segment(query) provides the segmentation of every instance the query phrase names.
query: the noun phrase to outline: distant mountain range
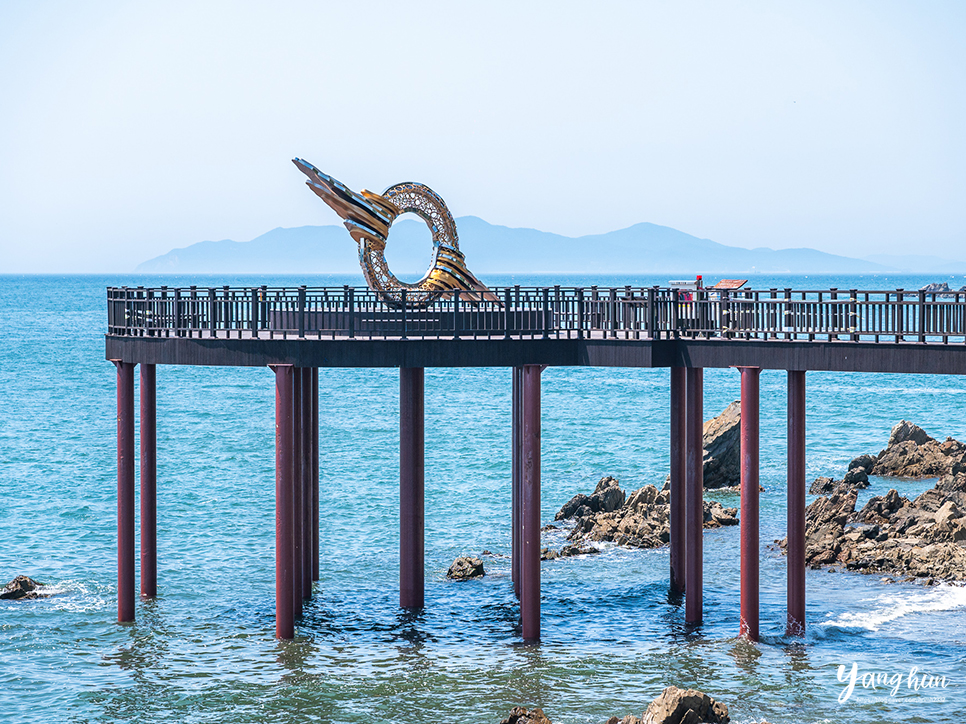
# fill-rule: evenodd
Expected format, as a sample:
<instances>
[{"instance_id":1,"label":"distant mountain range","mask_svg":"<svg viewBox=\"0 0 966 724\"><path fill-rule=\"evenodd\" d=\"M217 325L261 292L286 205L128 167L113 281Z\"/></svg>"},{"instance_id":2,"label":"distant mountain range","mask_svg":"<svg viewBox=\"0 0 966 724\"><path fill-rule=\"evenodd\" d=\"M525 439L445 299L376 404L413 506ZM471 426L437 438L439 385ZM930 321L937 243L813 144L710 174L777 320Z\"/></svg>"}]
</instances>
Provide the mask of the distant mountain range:
<instances>
[{"instance_id":1,"label":"distant mountain range","mask_svg":"<svg viewBox=\"0 0 966 724\"><path fill-rule=\"evenodd\" d=\"M835 255L808 248L774 250L769 248L744 249L701 239L669 227L643 223L609 233L573 238L537 230L493 225L477 217L467 216L457 219L461 250L466 254L468 266L475 274L500 273L702 273L782 273L955 272L966 271L966 263L925 256L874 255L861 259ZM135 271L149 273L359 273L357 247L342 225L277 228L245 243L228 240L199 242L141 263ZM386 254L394 273L408 275L425 272L430 260L430 237L427 227L420 221L404 219L394 224Z\"/></svg>"}]
</instances>

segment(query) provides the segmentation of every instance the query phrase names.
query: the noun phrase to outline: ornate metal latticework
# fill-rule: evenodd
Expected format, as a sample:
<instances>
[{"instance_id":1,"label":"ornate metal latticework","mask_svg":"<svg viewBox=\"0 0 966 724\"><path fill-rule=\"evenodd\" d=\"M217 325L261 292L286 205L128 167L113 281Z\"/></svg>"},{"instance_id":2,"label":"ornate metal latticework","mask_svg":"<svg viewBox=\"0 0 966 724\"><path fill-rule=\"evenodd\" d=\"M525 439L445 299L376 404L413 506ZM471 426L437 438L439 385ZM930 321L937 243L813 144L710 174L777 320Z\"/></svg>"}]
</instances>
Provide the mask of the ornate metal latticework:
<instances>
[{"instance_id":1,"label":"ornate metal latticework","mask_svg":"<svg viewBox=\"0 0 966 724\"><path fill-rule=\"evenodd\" d=\"M499 301L466 267L464 255L459 248L455 221L442 199L426 185L410 182L397 184L378 194L366 190L358 194L303 160L297 158L292 161L308 178L307 184L321 199L341 216L351 236L359 245L359 259L367 285L393 306L422 307L441 297L451 296L454 290L466 291L460 297L469 301L489 300ZM392 274L384 254L390 228L396 217L408 212L416 214L426 222L432 233L433 249L431 264L423 278L413 284L404 283Z\"/></svg>"}]
</instances>

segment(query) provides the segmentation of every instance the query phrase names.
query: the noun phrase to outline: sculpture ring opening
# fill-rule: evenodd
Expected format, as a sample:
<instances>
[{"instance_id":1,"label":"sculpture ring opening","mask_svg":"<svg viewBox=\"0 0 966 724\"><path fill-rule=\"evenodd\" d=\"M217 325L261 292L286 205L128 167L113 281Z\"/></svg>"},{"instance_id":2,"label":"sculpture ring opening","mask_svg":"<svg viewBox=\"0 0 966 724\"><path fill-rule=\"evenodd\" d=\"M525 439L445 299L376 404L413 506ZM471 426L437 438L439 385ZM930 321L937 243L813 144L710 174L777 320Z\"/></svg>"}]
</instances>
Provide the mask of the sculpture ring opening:
<instances>
[{"instance_id":1,"label":"sculpture ring opening","mask_svg":"<svg viewBox=\"0 0 966 724\"><path fill-rule=\"evenodd\" d=\"M452 296L455 290L466 291L460 298L474 302L484 299L499 301L466 267L464 255L460 250L455 220L440 196L423 184L409 182L397 184L378 194L365 190L358 194L303 160L297 158L292 161L308 178L307 184L321 199L341 216L351 236L359 245L359 259L367 285L392 306L423 307L437 299ZM384 253L392 223L401 215L410 211L424 220L432 233L433 245L432 261L426 274L415 284L404 283L391 272Z\"/></svg>"}]
</instances>

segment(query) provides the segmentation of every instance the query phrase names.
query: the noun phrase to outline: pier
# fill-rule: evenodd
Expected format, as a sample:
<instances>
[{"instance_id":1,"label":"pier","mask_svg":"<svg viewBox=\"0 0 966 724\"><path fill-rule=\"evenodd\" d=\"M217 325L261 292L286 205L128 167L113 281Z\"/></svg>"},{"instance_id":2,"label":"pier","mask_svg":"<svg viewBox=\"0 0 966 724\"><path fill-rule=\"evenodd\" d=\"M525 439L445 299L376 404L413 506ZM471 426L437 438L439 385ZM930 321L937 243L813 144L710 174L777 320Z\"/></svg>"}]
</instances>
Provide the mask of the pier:
<instances>
[{"instance_id":1,"label":"pier","mask_svg":"<svg viewBox=\"0 0 966 724\"><path fill-rule=\"evenodd\" d=\"M755 641L759 634L758 569L758 380L761 369L786 370L788 377L787 634L802 635L805 630L805 407L807 371L966 374L966 293L893 290L680 290L657 287L567 288L558 286L493 288L491 300L456 289L420 306L394 303L368 288L258 287L108 288L106 356L117 369L118 533L118 621L132 621L135 615L136 561L135 367L139 368L141 549L140 592L145 597L157 596L156 365L264 366L274 370L276 410L276 637L290 639L319 572L319 453L318 368L337 367L400 368L400 607L424 607L424 368L429 367L504 367L512 380L511 511L513 588L520 602L521 638L532 642L540 638L540 403L542 371L549 366L670 368L670 589L685 594L685 622L698 625L703 620L703 490L702 445L704 368L735 368L741 382L741 561L740 634Z\"/></svg>"}]
</instances>

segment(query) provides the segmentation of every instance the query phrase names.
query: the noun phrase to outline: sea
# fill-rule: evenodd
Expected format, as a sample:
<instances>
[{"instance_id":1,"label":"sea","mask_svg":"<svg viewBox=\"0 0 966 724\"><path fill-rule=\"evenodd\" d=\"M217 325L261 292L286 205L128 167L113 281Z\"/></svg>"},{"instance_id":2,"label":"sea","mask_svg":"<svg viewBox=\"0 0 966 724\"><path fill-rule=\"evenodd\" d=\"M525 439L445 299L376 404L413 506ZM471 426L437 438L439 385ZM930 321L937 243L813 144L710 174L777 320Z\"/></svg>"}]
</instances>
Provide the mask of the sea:
<instances>
[{"instance_id":1,"label":"sea","mask_svg":"<svg viewBox=\"0 0 966 724\"><path fill-rule=\"evenodd\" d=\"M818 569L807 572L807 636L785 636L785 562L774 541L785 535L786 375L772 370L761 374L761 642L739 639L739 533L736 526L704 532L704 624L685 627L683 604L668 592L668 549L631 550L605 545L600 554L542 563L542 638L536 646L521 643L510 575L510 369L495 368L426 370L426 607L416 614L398 609L398 373L391 369L324 369L320 371L321 576L292 642L274 639L274 380L267 368L158 367L159 597L138 602L134 624L116 623L116 525L115 370L104 358L107 285L361 285L355 276L0 276L0 584L22 574L45 583L50 598L0 602L0 710L7 721L245 723L290 722L499 723L515 705L541 707L556 724L603 724L610 716L639 715L667 685L698 688L729 706L733 723L958 722L966 702L966 587L883 581L881 576ZM542 379L542 520L549 523L564 502L612 474L626 491L663 482L669 466L669 373L663 369L547 368ZM807 375L807 476L842 476L851 457L884 448L893 424L910 419L936 437L966 440L966 377L812 372ZM966 278L942 276L758 276L749 281L754 288L914 289L939 280L959 289ZM502 276L487 277L488 284L665 285L671 276ZM713 417L739 396L739 373L729 368L705 370L704 417ZM457 583L444 576L453 559L484 552L485 578ZM892 488L911 498L936 482L873 478L858 503ZM738 507L736 493L711 491L705 496ZM560 547L564 533L550 531L543 544Z\"/></svg>"}]
</instances>

